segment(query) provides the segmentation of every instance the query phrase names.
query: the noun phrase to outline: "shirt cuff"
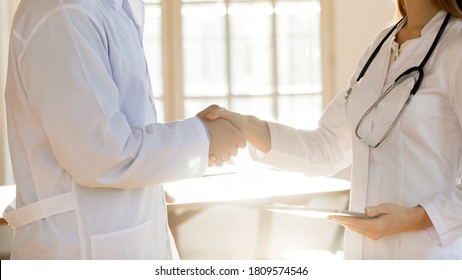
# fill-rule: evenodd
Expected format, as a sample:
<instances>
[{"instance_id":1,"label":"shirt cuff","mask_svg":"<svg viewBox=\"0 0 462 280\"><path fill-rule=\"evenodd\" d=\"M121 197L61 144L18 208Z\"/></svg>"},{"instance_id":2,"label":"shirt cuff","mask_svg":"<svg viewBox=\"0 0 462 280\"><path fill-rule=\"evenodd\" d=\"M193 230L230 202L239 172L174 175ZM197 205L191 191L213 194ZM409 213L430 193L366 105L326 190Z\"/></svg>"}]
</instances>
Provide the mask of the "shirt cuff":
<instances>
[{"instance_id":1,"label":"shirt cuff","mask_svg":"<svg viewBox=\"0 0 462 280\"><path fill-rule=\"evenodd\" d=\"M208 129L203 120L199 117L196 118L199 119L202 124L204 127L206 131L207 137L210 144L210 133Z\"/></svg>"}]
</instances>

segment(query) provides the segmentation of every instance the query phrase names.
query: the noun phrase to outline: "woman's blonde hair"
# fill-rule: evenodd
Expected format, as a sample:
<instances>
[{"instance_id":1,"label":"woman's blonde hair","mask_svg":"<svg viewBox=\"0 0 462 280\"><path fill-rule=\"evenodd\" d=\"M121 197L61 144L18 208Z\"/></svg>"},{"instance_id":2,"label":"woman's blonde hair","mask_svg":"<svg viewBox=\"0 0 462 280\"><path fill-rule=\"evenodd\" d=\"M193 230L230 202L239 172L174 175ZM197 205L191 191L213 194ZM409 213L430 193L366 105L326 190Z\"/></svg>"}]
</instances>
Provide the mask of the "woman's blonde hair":
<instances>
[{"instance_id":1,"label":"woman's blonde hair","mask_svg":"<svg viewBox=\"0 0 462 280\"><path fill-rule=\"evenodd\" d=\"M435 6L436 6L440 9L460 18L462 18L462 0L432 0ZM404 16L407 14L405 7L404 0L398 0L397 2L398 4L399 15Z\"/></svg>"}]
</instances>

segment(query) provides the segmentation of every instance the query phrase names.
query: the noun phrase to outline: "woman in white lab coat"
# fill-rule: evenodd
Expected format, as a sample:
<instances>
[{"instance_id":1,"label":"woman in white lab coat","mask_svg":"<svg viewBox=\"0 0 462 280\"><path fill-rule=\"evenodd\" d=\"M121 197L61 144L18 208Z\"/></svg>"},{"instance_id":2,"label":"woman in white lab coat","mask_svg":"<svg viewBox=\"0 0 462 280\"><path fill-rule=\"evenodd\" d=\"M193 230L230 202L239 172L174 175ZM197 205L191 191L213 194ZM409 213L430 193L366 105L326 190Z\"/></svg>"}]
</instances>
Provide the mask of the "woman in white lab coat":
<instances>
[{"instance_id":1,"label":"woman in white lab coat","mask_svg":"<svg viewBox=\"0 0 462 280\"><path fill-rule=\"evenodd\" d=\"M402 14L407 16L393 28L388 28L380 33L364 53L347 89L339 93L326 109L319 122L319 127L313 131L298 130L284 125L264 121L252 116L244 116L219 108L208 115L210 119L221 117L232 121L244 134L252 146L251 153L255 160L284 169L301 172L310 175L331 175L352 164L350 211L364 211L373 218L369 220L357 218L334 216L330 219L347 227L344 248L345 259L462 259L462 78L462 6L459 0L402 0L398 3ZM406 108L404 104L415 88L415 93ZM423 65L423 71L413 67ZM404 79L395 80L404 73ZM385 97L378 102L380 96Z\"/></svg>"},{"instance_id":2,"label":"woman in white lab coat","mask_svg":"<svg viewBox=\"0 0 462 280\"><path fill-rule=\"evenodd\" d=\"M208 164L219 164L237 152L237 147L245 146L245 140L239 131L226 121L220 122L203 121L196 117L169 123L157 123L151 87L141 41L144 2L139 0L49 0L45 1L23 0L18 7L12 27L6 97L9 143L17 192L16 201L4 212L4 217L15 230L11 259L170 259L178 256L169 230L162 182L202 176Z\"/></svg>"}]
</instances>

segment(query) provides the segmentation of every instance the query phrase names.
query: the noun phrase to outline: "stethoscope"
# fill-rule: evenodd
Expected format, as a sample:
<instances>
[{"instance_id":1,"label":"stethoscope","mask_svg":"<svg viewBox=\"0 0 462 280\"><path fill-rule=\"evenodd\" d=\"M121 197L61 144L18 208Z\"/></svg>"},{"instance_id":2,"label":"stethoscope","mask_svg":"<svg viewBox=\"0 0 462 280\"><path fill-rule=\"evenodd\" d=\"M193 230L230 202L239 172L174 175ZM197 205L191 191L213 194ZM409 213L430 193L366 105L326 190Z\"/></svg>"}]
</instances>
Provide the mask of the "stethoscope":
<instances>
[{"instance_id":1,"label":"stethoscope","mask_svg":"<svg viewBox=\"0 0 462 280\"><path fill-rule=\"evenodd\" d=\"M377 148L387 137L399 119L409 103L418 90L423 80L424 76L423 69L436 47L449 21L451 14L448 13L445 18L429 50L419 66L412 67L405 71L395 79L395 82L382 94L379 97L362 116L357 125L355 131L356 137L372 149ZM411 77L413 78L415 83L411 90L409 95L403 106L389 128L376 144L372 144L367 138L360 136L358 132L360 127L364 120L370 113L394 88L405 80ZM375 49L367 61L356 80L357 83L365 74L367 70L381 49L383 45L404 19L403 17L386 35ZM353 88L349 88L345 95L345 102L348 103ZM418 79L413 75L414 71L418 73Z\"/></svg>"}]
</instances>

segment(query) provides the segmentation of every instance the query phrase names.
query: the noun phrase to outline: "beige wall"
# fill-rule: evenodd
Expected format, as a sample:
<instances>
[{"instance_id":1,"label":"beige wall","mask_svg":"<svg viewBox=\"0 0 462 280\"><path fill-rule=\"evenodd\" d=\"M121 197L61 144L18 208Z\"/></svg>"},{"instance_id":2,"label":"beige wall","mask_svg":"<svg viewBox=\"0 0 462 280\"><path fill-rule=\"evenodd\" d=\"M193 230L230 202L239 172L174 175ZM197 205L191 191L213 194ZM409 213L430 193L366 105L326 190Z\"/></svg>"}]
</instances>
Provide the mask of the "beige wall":
<instances>
[{"instance_id":1,"label":"beige wall","mask_svg":"<svg viewBox=\"0 0 462 280\"><path fill-rule=\"evenodd\" d=\"M345 88L356 67L359 58L379 31L390 24L395 19L395 0L333 0L332 22L334 34L333 54L334 76L334 85L335 94Z\"/></svg>"}]
</instances>

